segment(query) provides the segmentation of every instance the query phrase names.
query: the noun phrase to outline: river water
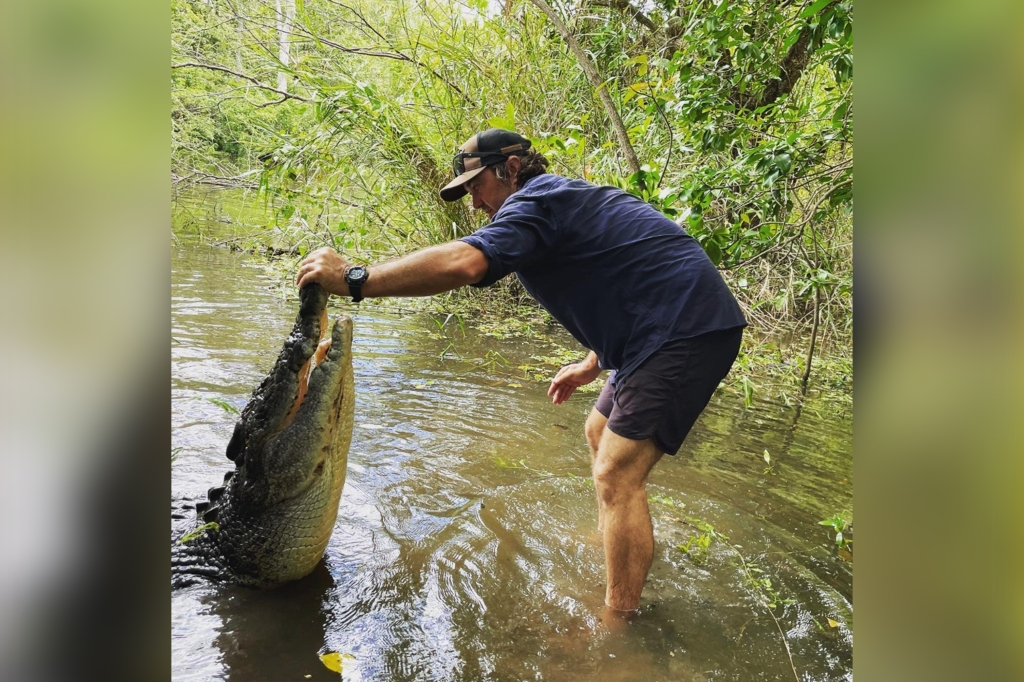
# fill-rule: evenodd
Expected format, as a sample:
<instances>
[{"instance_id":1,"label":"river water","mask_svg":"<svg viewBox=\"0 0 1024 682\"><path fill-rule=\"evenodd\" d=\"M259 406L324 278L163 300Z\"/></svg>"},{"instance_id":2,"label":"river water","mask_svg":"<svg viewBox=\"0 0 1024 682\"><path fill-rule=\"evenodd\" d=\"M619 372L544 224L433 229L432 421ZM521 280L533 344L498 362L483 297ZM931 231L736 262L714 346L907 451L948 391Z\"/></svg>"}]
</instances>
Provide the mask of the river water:
<instances>
[{"instance_id":1,"label":"river water","mask_svg":"<svg viewBox=\"0 0 1024 682\"><path fill-rule=\"evenodd\" d=\"M450 324L440 333L433 317L335 302L353 316L356 416L346 482L334 533L320 568L306 579L272 592L201 585L172 593L172 679L264 681L340 679L319 658L320 653L341 653L344 680L788 680L840 680L852 679L852 558L840 555L821 520L852 509L852 401L813 390L804 402L761 399L773 392L760 389L749 408L738 391L719 391L676 457L664 457L651 474L649 490L656 537L655 558L638 618L622 632L607 631L596 615L603 599L604 571L583 423L595 396L577 393L563 406L550 405L545 384L524 377L518 367L545 353L536 341L490 339ZM257 258L187 239L176 241L172 263L172 497L197 497L219 482L231 464L223 455L235 418L215 399L240 409L271 365L294 320L298 299ZM698 547L702 521L717 531L703 556Z\"/></svg>"}]
</instances>

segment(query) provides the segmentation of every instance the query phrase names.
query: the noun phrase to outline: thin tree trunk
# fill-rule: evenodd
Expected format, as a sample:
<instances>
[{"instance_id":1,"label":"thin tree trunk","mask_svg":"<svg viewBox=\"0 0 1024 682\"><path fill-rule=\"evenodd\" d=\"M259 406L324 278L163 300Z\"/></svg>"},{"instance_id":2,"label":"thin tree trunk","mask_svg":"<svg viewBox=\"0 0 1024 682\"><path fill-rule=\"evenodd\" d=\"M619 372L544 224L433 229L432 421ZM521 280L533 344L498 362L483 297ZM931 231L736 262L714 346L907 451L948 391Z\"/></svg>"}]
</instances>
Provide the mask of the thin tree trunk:
<instances>
[{"instance_id":1,"label":"thin tree trunk","mask_svg":"<svg viewBox=\"0 0 1024 682\"><path fill-rule=\"evenodd\" d=\"M278 18L279 48L278 58L282 66L288 68L290 61L290 38L295 12L295 0L274 0ZM288 78L286 70L279 70L278 75L277 89L283 92L288 92Z\"/></svg>"},{"instance_id":2,"label":"thin tree trunk","mask_svg":"<svg viewBox=\"0 0 1024 682\"><path fill-rule=\"evenodd\" d=\"M811 371L812 363L816 342L816 337L818 332L820 312L821 291L820 286L815 288L815 302L813 314L812 331L805 366L805 370L802 379L802 393L806 393L809 378Z\"/></svg>"},{"instance_id":3,"label":"thin tree trunk","mask_svg":"<svg viewBox=\"0 0 1024 682\"><path fill-rule=\"evenodd\" d=\"M590 58L579 45L557 13L543 0L531 0L552 22L580 64L588 78L597 91L612 124L618 139L620 150L625 157L633 173L638 172L640 168L635 152L629 140L627 131L607 89Z\"/></svg>"},{"instance_id":4,"label":"thin tree trunk","mask_svg":"<svg viewBox=\"0 0 1024 682\"><path fill-rule=\"evenodd\" d=\"M238 38L237 46L235 50L236 71L242 72L243 68L242 53L243 49L245 29L242 17L240 14L236 14L237 40ZM247 93L249 88L249 84L247 82L246 87Z\"/></svg>"}]
</instances>

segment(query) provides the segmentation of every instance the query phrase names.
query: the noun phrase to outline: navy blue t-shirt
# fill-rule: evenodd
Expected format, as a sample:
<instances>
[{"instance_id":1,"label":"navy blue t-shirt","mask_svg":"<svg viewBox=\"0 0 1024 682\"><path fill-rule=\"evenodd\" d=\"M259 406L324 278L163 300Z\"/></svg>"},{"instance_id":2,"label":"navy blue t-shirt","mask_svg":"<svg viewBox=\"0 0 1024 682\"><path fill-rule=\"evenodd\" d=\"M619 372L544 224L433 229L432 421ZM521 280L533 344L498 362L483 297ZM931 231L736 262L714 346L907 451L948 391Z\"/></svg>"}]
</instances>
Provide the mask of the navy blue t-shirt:
<instances>
[{"instance_id":1,"label":"navy blue t-shirt","mask_svg":"<svg viewBox=\"0 0 1024 682\"><path fill-rule=\"evenodd\" d=\"M490 264L486 276L473 286L489 286L514 271L528 292L584 346L596 352L601 368L618 370L618 376L625 377L666 342L747 325L741 309L713 263L696 240L651 205L616 188L545 174L533 178L507 199L488 225L461 240L484 252Z\"/></svg>"}]
</instances>

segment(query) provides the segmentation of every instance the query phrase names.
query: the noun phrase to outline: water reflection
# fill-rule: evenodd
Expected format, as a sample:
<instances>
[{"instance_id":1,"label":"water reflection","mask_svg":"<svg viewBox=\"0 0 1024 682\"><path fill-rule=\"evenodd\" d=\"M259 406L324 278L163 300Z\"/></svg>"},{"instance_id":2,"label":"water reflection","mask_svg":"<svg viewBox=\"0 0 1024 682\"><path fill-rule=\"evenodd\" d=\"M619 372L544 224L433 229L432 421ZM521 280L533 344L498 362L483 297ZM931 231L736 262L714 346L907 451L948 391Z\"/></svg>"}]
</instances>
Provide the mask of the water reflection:
<instances>
[{"instance_id":1,"label":"water reflection","mask_svg":"<svg viewBox=\"0 0 1024 682\"><path fill-rule=\"evenodd\" d=\"M782 637L743 563L764 572L781 601L773 608L803 679L852 679L852 567L837 557L818 521L852 506L852 419L849 407L813 393L803 406L761 401L744 410L741 395L719 393L676 458L664 458L651 477L656 536L656 554L640 617L621 635L610 635L597 618L603 592L604 568L582 425L595 396L581 396L560 407L549 404L542 384L508 375L541 350L534 344L455 335L459 361L433 333L434 323L420 317L389 315L366 305L355 310L356 424L338 522L318 576L270 594L232 588L194 587L172 595L174 680L338 679L315 659L321 649L346 653L344 680L602 679L689 680L793 679ZM242 255L196 245L182 245L175 251L172 284L173 355L172 420L178 457L172 468L173 495L195 495L219 480L229 465L223 454L234 420L212 397L240 408L271 362L294 317L295 302L284 299L265 274ZM730 542L713 542L699 563L678 548L699 532L692 519L707 521ZM490 351L509 361L505 371L469 361ZM773 471L765 472L764 449L771 451Z\"/></svg>"},{"instance_id":2,"label":"water reflection","mask_svg":"<svg viewBox=\"0 0 1024 682\"><path fill-rule=\"evenodd\" d=\"M233 682L273 682L292 679L337 680L338 676L322 665L318 657L324 638L328 614L324 607L334 588L332 573L322 562L306 579L289 584L275 590L264 591L227 587L209 591L200 602L222 621L212 644L219 650L225 680Z\"/></svg>"}]
</instances>

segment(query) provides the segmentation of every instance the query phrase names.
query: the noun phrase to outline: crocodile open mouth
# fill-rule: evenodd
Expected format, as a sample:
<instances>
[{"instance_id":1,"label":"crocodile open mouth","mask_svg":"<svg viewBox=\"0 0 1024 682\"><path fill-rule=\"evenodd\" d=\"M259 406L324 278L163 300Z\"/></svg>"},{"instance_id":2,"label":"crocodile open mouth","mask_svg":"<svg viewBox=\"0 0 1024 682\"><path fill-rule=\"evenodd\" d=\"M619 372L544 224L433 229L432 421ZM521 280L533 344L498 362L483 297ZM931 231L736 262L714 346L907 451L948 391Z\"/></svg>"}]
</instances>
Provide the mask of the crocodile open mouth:
<instances>
[{"instance_id":1,"label":"crocodile open mouth","mask_svg":"<svg viewBox=\"0 0 1024 682\"><path fill-rule=\"evenodd\" d=\"M309 382L313 372L326 358L332 344L332 339L329 330L329 322L326 308L321 313L319 321L319 341L316 349L298 371L299 382L296 397L290 409L281 423L279 429L284 430L291 424L305 400L309 387Z\"/></svg>"}]
</instances>

